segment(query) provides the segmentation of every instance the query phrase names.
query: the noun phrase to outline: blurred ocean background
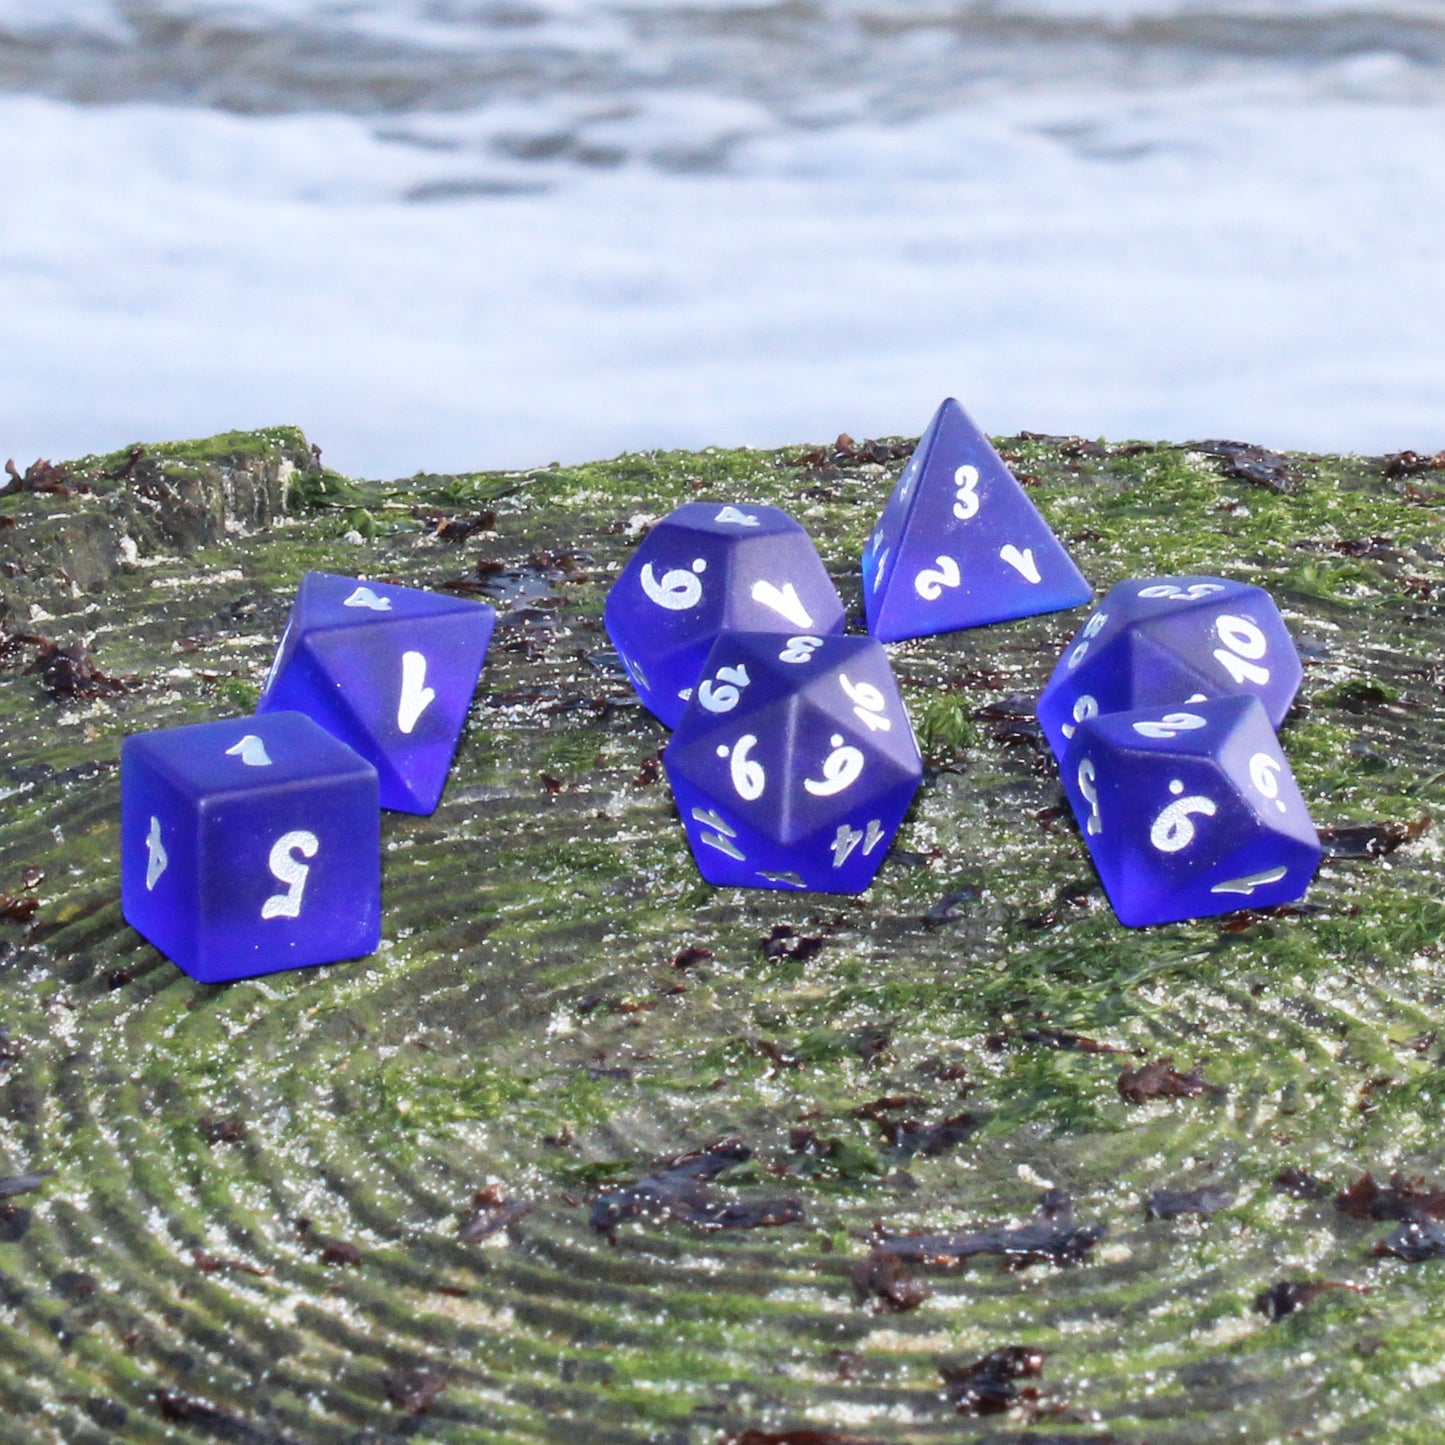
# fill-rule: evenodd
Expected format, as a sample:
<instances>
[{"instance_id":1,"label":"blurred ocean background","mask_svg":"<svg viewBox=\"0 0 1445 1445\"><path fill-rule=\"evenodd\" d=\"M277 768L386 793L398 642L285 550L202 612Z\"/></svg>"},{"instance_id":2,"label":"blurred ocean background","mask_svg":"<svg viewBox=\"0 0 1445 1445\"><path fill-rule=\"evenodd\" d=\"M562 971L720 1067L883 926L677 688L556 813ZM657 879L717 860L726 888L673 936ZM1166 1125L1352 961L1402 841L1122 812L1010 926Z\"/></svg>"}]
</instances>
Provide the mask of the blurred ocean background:
<instances>
[{"instance_id":1,"label":"blurred ocean background","mask_svg":"<svg viewBox=\"0 0 1445 1445\"><path fill-rule=\"evenodd\" d=\"M301 424L338 469L371 476L588 459L631 449L917 433L944 394L957 394L985 427L1147 438L1234 437L1274 446L1367 452L1445 448L1445 0L507 0L0 0L0 454L27 460L283 421Z\"/></svg>"}]
</instances>

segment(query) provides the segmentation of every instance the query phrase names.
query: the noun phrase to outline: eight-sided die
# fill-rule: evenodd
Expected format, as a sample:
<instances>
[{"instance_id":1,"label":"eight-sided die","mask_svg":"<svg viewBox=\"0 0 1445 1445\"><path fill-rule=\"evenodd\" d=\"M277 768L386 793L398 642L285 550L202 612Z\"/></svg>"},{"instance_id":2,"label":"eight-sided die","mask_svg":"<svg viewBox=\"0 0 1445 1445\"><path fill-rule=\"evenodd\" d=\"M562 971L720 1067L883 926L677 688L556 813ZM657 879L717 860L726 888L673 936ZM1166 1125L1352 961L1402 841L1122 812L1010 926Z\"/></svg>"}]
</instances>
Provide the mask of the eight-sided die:
<instances>
[{"instance_id":1,"label":"eight-sided die","mask_svg":"<svg viewBox=\"0 0 1445 1445\"><path fill-rule=\"evenodd\" d=\"M429 815L439 801L496 621L496 612L485 604L411 588L312 571L303 577L257 709L259 713L300 710L370 761L378 771L382 808Z\"/></svg>"}]
</instances>

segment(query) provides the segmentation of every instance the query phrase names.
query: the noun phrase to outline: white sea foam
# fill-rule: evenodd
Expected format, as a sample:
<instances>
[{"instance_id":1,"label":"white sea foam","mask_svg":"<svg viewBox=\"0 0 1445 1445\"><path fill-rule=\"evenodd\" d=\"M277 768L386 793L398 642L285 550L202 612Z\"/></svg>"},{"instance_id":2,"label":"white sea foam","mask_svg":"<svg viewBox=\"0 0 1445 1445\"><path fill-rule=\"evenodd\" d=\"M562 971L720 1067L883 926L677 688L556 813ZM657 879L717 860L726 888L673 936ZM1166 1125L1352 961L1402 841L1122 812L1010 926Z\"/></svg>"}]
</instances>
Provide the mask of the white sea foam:
<instances>
[{"instance_id":1,"label":"white sea foam","mask_svg":"<svg viewBox=\"0 0 1445 1445\"><path fill-rule=\"evenodd\" d=\"M830 5L841 34L813 48L795 87L770 72L809 47L795 34L772 59L735 0L700 5L547 3L530 25L481 0L125 5L89 0L0 0L0 30L121 32L141 15L193 13L214 24L330 27L394 47L351 69L344 46L326 67L237 65L253 115L207 107L204 86L126 49L60 41L34 52L47 95L28 93L13 64L0 106L0 316L0 452L26 459L285 420L303 425L337 467L361 473L534 464L635 448L917 432L942 394L957 393L986 426L1140 436L1236 435L1278 446L1367 451L1445 447L1445 358L1436 338L1445 295L1438 216L1445 212L1445 89L1440 66L1417 45L1374 44L1394 24L1445 23L1445 5L1392 6L1356 46L1285 57L1162 47L1123 40L1104 77L993 52L977 67L980 9L929 0ZM1105 29L1141 15L1333 17L1334 8L1276 0L1222 10L1184 0L1100 0L1085 13ZM744 30L689 74L686 42L707 7ZM866 13L880 36L871 67L846 29ZM435 77L446 104L382 103ZM1065 0L1012 0L988 13L1063 11ZM96 65L130 101L97 105ZM533 56L487 72L488 46ZM612 52L623 57L615 84L599 79Z\"/></svg>"}]
</instances>

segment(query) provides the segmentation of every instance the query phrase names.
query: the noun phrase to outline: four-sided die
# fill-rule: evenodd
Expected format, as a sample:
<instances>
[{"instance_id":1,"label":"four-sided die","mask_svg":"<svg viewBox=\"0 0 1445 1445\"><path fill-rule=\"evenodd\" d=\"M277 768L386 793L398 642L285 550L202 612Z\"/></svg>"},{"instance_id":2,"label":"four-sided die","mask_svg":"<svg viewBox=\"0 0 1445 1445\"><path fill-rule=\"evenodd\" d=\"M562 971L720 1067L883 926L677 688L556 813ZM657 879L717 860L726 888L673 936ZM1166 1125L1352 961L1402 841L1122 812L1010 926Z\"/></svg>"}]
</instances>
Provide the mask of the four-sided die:
<instances>
[{"instance_id":1,"label":"four-sided die","mask_svg":"<svg viewBox=\"0 0 1445 1445\"><path fill-rule=\"evenodd\" d=\"M677 726L715 638L725 629L814 634L841 633L845 619L844 607L808 535L798 523L777 507L696 502L678 507L650 530L610 590L605 605L605 626L642 702L668 727Z\"/></svg>"},{"instance_id":2,"label":"four-sided die","mask_svg":"<svg viewBox=\"0 0 1445 1445\"><path fill-rule=\"evenodd\" d=\"M955 400L944 400L906 465L862 556L864 598L870 634L882 641L895 641L1072 607L1090 600L1091 588L986 437Z\"/></svg>"},{"instance_id":3,"label":"four-sided die","mask_svg":"<svg viewBox=\"0 0 1445 1445\"><path fill-rule=\"evenodd\" d=\"M1112 587L1066 648L1041 694L1036 713L1055 756L1060 758L1080 723L1089 717L1128 709L1185 704L1199 699L1246 693L1258 696L1273 727L1281 725L1302 679L1302 666L1283 619L1269 594L1255 585L1214 577L1185 576L1128 580Z\"/></svg>"},{"instance_id":4,"label":"four-sided die","mask_svg":"<svg viewBox=\"0 0 1445 1445\"><path fill-rule=\"evenodd\" d=\"M131 735L121 746L121 881L123 914L129 924L194 978L210 984L370 954L380 942L380 846L377 772L370 764L301 713L284 712Z\"/></svg>"},{"instance_id":5,"label":"four-sided die","mask_svg":"<svg viewBox=\"0 0 1445 1445\"><path fill-rule=\"evenodd\" d=\"M681 817L701 874L710 884L856 893L870 885L922 779L920 754L884 649L871 638L837 635L724 632L717 639L663 759Z\"/></svg>"},{"instance_id":6,"label":"four-sided die","mask_svg":"<svg viewBox=\"0 0 1445 1445\"><path fill-rule=\"evenodd\" d=\"M1144 926L1287 902L1302 896L1322 858L1319 839L1262 704L1250 693L1185 704L1114 712L1081 720L1061 761L1062 782L1118 920L1129 926Z\"/></svg>"},{"instance_id":7,"label":"four-sided die","mask_svg":"<svg viewBox=\"0 0 1445 1445\"><path fill-rule=\"evenodd\" d=\"M438 804L495 625L496 613L484 604L416 589L315 572L303 577L258 706L258 713L301 710L372 763L378 771L382 808L428 815Z\"/></svg>"}]
</instances>

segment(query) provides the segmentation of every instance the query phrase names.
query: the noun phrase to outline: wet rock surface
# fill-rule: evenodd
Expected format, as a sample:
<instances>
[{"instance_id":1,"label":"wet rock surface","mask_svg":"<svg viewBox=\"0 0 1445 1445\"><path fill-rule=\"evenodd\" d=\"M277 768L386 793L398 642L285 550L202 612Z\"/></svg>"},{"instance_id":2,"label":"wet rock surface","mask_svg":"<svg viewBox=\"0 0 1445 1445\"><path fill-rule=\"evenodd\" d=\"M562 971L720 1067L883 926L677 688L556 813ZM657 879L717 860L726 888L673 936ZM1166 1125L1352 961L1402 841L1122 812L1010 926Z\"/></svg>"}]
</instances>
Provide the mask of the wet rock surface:
<instances>
[{"instance_id":1,"label":"wet rock surface","mask_svg":"<svg viewBox=\"0 0 1445 1445\"><path fill-rule=\"evenodd\" d=\"M1121 929L1099 897L1055 778L1011 732L1079 619L1051 616L901 645L894 658L932 770L875 887L858 899L716 892L699 883L655 760L666 738L608 666L600 604L648 519L697 496L785 505L811 530L851 609L858 607L858 550L908 450L905 442L638 456L589 467L360 485L324 472L300 432L282 430L67 462L0 491L0 1431L16 1441L368 1441L829 1442L1031 1437L1183 1445L1220 1438L1306 1438L1326 1414L1343 1439L1382 1439L1436 1419L1445 1275L1439 1224L1439 1015L1445 995L1445 869L1436 819L1445 805L1441 501L1380 460L1286 457L1286 488L1228 474L1220 454L1023 436L1002 445L1098 590L1125 576L1210 571L1268 585L1311 661L1282 742L1316 820L1341 842L1301 907L1138 931ZM374 958L221 987L194 984L123 925L117 901L117 755L124 734L250 711L299 576L310 567L440 589L462 578L506 613L438 813L384 818L384 945ZM1390 547L1339 549L1340 538L1390 538Z\"/></svg>"}]
</instances>

